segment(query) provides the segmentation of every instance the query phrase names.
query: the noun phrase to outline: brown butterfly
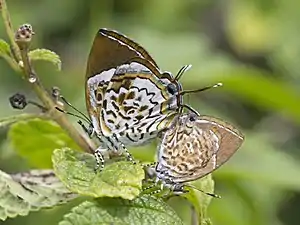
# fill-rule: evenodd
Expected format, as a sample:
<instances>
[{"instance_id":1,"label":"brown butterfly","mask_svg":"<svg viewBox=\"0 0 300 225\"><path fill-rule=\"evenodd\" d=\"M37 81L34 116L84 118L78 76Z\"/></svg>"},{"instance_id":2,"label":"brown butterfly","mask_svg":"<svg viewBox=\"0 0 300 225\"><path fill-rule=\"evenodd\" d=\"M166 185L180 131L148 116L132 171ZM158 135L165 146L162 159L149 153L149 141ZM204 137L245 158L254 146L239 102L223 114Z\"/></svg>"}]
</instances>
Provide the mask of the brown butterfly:
<instances>
[{"instance_id":1,"label":"brown butterfly","mask_svg":"<svg viewBox=\"0 0 300 225\"><path fill-rule=\"evenodd\" d=\"M221 120L210 116L200 116L193 113L189 113L176 116L170 127L164 134L160 144L158 147L158 158L155 169L156 183L161 182L164 186L169 188L176 193L180 194L187 191L183 187L188 186L185 182L193 181L203 177L217 169L227 161L240 147L244 141L244 137L242 133L232 125ZM214 194L208 194L214 196Z\"/></svg>"}]
</instances>

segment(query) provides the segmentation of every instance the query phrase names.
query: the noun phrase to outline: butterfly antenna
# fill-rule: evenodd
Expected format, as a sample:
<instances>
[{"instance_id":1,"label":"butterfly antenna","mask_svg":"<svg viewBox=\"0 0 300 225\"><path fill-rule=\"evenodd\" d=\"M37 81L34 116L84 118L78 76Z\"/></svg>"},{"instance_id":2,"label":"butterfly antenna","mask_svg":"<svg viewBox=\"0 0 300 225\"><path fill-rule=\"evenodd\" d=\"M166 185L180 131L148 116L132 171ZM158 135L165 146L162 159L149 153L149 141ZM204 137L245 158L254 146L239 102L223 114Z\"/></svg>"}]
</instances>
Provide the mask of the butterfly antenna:
<instances>
[{"instance_id":1,"label":"butterfly antenna","mask_svg":"<svg viewBox=\"0 0 300 225\"><path fill-rule=\"evenodd\" d=\"M63 113L73 116L82 120L90 124L92 122L89 120L85 117L81 117L80 115L74 114L70 112L64 110L58 107L54 107L57 108L55 109ZM82 126L83 125L81 121L80 122L79 124Z\"/></svg>"},{"instance_id":2,"label":"butterfly antenna","mask_svg":"<svg viewBox=\"0 0 300 225\"><path fill-rule=\"evenodd\" d=\"M193 66L190 64L188 65L186 65L181 68L178 72L177 75L176 75L174 80L178 81L186 71L187 71Z\"/></svg>"},{"instance_id":3,"label":"butterfly antenna","mask_svg":"<svg viewBox=\"0 0 300 225\"><path fill-rule=\"evenodd\" d=\"M222 83L218 83L214 85L213 85L198 89L194 90L184 90L179 93L180 95L184 95L188 93L203 92L201 91L210 90L208 89L219 87L223 85Z\"/></svg>"},{"instance_id":4,"label":"butterfly antenna","mask_svg":"<svg viewBox=\"0 0 300 225\"><path fill-rule=\"evenodd\" d=\"M86 134L91 135L91 131L85 126L81 120L77 121L77 123L81 126L85 133L88 133Z\"/></svg>"},{"instance_id":5,"label":"butterfly antenna","mask_svg":"<svg viewBox=\"0 0 300 225\"><path fill-rule=\"evenodd\" d=\"M67 114L72 115L73 115L78 118L82 118L81 119L85 118L84 120L89 122L87 123L91 123L91 120L83 113L76 108L70 103L61 95L60 97L65 104L66 104L81 115L83 116L83 118L78 116L79 115L70 114L70 112L63 111Z\"/></svg>"},{"instance_id":6,"label":"butterfly antenna","mask_svg":"<svg viewBox=\"0 0 300 225\"><path fill-rule=\"evenodd\" d=\"M212 197L217 198L221 198L221 196L213 193L206 192L192 185L184 185L184 186L192 188L205 194Z\"/></svg>"},{"instance_id":7,"label":"butterfly antenna","mask_svg":"<svg viewBox=\"0 0 300 225\"><path fill-rule=\"evenodd\" d=\"M186 104L182 104L181 107L181 109L185 108L194 113L198 116L200 116L200 114L194 109L190 106ZM181 112L182 114L182 109Z\"/></svg>"}]
</instances>

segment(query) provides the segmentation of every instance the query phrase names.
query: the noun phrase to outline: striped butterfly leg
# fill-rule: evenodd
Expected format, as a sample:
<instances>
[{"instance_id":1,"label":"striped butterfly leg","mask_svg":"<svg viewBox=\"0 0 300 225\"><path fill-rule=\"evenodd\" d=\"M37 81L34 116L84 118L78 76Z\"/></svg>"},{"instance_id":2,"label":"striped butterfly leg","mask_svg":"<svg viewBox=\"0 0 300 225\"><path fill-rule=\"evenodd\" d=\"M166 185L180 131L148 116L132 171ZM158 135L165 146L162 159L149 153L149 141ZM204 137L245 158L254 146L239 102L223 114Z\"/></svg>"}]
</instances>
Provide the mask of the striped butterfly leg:
<instances>
[{"instance_id":1,"label":"striped butterfly leg","mask_svg":"<svg viewBox=\"0 0 300 225\"><path fill-rule=\"evenodd\" d=\"M154 189L150 192L146 194L152 195L156 195L161 193L165 191L165 187L169 187L163 181L158 178L154 179L147 180L150 184L150 185L144 188L143 187L142 193L144 193L148 191L149 190ZM161 197L165 198L165 197L170 195L172 189L168 188L168 192L163 194L163 195L159 197Z\"/></svg>"},{"instance_id":2,"label":"striped butterfly leg","mask_svg":"<svg viewBox=\"0 0 300 225\"><path fill-rule=\"evenodd\" d=\"M157 166L158 162L151 162L153 163L143 164L142 165L144 169L146 174L146 177L148 177L147 182L151 184L143 189L142 191L143 193L147 192L147 191L155 188L157 190L153 190L149 193L147 194L154 195L161 193L164 189L164 184L157 176L157 174L155 168L152 168ZM159 182L160 184L160 188L157 189L158 185ZM154 177L156 177L156 178L154 181Z\"/></svg>"},{"instance_id":3,"label":"striped butterfly leg","mask_svg":"<svg viewBox=\"0 0 300 225\"><path fill-rule=\"evenodd\" d=\"M149 183L152 183L150 185L142 189L142 193L146 194L145 191L146 193L147 191L155 188L157 190L152 190L151 192L147 193L147 194L152 195L158 194L158 193L162 192L163 188L163 184L161 184L159 189L157 189L157 181L151 180L150 181L148 180Z\"/></svg>"},{"instance_id":4,"label":"striped butterfly leg","mask_svg":"<svg viewBox=\"0 0 300 225\"><path fill-rule=\"evenodd\" d=\"M127 159L135 165L136 163L136 162L131 154L126 147L122 144L123 149L126 155Z\"/></svg>"},{"instance_id":5,"label":"striped butterfly leg","mask_svg":"<svg viewBox=\"0 0 300 225\"><path fill-rule=\"evenodd\" d=\"M143 168L155 167L157 164L157 162L153 162L149 163L145 163L147 164L141 163L141 165Z\"/></svg>"},{"instance_id":6,"label":"striped butterfly leg","mask_svg":"<svg viewBox=\"0 0 300 225\"><path fill-rule=\"evenodd\" d=\"M116 135L117 134L113 134L114 139L120 143L118 144L121 146L122 150L122 152L124 152L126 156L127 159L135 165L136 163L136 162L131 154L125 146L124 144L118 141L118 139ZM115 146L115 149L118 150L119 148Z\"/></svg>"},{"instance_id":7,"label":"striped butterfly leg","mask_svg":"<svg viewBox=\"0 0 300 225\"><path fill-rule=\"evenodd\" d=\"M96 165L94 169L95 171L95 173L100 172L104 169L104 157L101 151L105 150L99 146L95 151L94 154L96 161Z\"/></svg>"}]
</instances>

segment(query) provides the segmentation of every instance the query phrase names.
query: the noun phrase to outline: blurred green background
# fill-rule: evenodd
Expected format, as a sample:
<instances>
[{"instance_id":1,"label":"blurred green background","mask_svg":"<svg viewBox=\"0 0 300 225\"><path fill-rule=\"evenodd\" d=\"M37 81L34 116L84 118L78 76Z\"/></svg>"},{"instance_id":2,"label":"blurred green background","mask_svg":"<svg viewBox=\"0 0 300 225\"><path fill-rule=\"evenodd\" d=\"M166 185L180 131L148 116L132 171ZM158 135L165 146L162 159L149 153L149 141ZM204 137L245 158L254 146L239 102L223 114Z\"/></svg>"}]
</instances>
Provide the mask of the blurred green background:
<instances>
[{"instance_id":1,"label":"blurred green background","mask_svg":"<svg viewBox=\"0 0 300 225\"><path fill-rule=\"evenodd\" d=\"M246 137L245 143L229 162L213 174L216 184L216 193L221 195L223 199L214 199L209 208L209 213L214 225L300 225L300 138L300 95L299 91L300 73L300 28L300 1L288 0L238 0L224 1L194 0L153 0L149 1L133 0L62 0L13 0L7 1L14 28L24 23L31 23L36 34L31 48L48 48L59 54L63 63L61 72L56 71L52 64L45 62L34 63L36 70L46 87L59 86L64 96L76 106L85 112L84 88L84 77L86 60L94 35L101 26L120 31L135 40L147 49L163 70L168 70L175 74L184 64L193 64L192 69L185 74L181 80L185 89L194 89L218 82L224 82L224 87L197 94L191 94L185 98L185 102L191 105L201 113L215 116L231 122L242 129ZM0 117L21 113L9 107L8 98L16 92L26 93L29 98L35 99L34 93L24 81L1 58L0 63ZM23 171L34 166L18 156L6 139L7 130L3 128L0 132L0 169L9 172ZM30 224L40 224L49 225L56 224L75 202L54 209L33 213L26 217L20 217L0 223L5 225ZM153 159L156 148L154 144L133 150L137 157L149 160ZM177 200L175 208L189 225L189 214L182 209L188 206L185 201ZM0 23L1 38L7 40L3 24ZM27 112L36 110L28 107Z\"/></svg>"}]
</instances>

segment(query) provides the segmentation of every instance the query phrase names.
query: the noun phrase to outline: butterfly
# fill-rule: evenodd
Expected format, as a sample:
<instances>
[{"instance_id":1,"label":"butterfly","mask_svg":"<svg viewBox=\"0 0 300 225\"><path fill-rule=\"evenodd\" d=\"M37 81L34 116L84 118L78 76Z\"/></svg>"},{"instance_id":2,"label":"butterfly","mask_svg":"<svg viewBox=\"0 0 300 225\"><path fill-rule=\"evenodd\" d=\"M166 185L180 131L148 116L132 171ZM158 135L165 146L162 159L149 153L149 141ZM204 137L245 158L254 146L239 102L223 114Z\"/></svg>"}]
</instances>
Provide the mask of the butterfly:
<instances>
[{"instance_id":1,"label":"butterfly","mask_svg":"<svg viewBox=\"0 0 300 225\"><path fill-rule=\"evenodd\" d=\"M169 128L164 134L160 144L158 146L158 157L155 169L156 183L161 182L162 185L170 189L175 193L179 194L187 192L184 187L187 186L186 182L193 181L203 177L214 171L226 162L240 147L244 141L244 137L242 133L232 125L221 120L210 116L198 115L192 112L188 113L182 114L176 117ZM214 194L205 193L214 196ZM148 187L150 188L155 185Z\"/></svg>"},{"instance_id":2,"label":"butterfly","mask_svg":"<svg viewBox=\"0 0 300 225\"><path fill-rule=\"evenodd\" d=\"M192 66L188 65L181 68L175 77L169 72L164 72L159 69L157 64L145 49L132 40L116 31L104 29L100 29L96 35L89 55L87 64L85 85L86 106L92 124L89 130L90 135L95 134L101 142L100 146L95 150L95 155L97 163L96 168L104 168L104 160L101 152L106 151L107 149L119 152L125 152L130 161L134 161L125 146L141 145L158 136L160 132L169 126L182 107L186 107L192 110L189 106L183 104L182 97L186 92L182 91L182 86L178 81L182 74Z\"/></svg>"}]
</instances>

